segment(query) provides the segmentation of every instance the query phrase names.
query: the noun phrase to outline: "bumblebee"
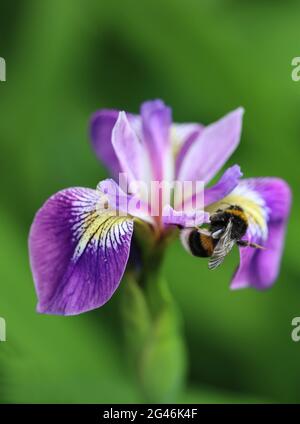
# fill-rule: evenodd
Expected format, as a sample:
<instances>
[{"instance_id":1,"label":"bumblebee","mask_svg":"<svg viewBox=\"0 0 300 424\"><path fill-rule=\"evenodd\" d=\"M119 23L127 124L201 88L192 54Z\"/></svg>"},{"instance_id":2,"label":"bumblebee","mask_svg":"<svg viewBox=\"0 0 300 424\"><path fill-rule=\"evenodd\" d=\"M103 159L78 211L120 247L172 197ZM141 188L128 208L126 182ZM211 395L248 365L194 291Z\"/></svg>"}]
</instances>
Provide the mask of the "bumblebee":
<instances>
[{"instance_id":1,"label":"bumblebee","mask_svg":"<svg viewBox=\"0 0 300 424\"><path fill-rule=\"evenodd\" d=\"M210 222L208 230L199 228L184 230L183 241L188 251L195 256L202 257L209 257L210 259L208 265L209 269L215 269L222 263L227 255L232 249L235 244L242 247L250 247L259 249L263 249L263 247L255 243L251 243L242 239L246 234L248 227L248 219L246 214L240 206L236 205L231 205L224 209L218 209L215 213L210 216Z\"/></svg>"}]
</instances>

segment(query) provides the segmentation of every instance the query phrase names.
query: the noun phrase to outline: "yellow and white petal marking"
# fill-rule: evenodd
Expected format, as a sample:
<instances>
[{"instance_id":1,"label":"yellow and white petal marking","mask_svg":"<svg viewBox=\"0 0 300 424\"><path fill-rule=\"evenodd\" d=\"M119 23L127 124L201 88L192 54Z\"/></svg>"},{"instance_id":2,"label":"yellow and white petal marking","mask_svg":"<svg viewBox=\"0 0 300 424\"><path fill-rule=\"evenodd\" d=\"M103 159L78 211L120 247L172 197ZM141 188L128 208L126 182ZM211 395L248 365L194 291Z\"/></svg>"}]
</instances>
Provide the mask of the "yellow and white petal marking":
<instances>
[{"instance_id":1,"label":"yellow and white petal marking","mask_svg":"<svg viewBox=\"0 0 300 424\"><path fill-rule=\"evenodd\" d=\"M72 226L73 240L76 244L72 260L77 261L87 248L95 251L99 248L103 249L104 247L116 250L118 246L122 244L122 238L133 224L132 218L125 216L118 216L116 212L109 207L101 211L97 204L93 208L84 206L82 202L78 201L79 202L73 202L74 214L77 218ZM103 201L106 206L106 199L104 195L99 201L101 205ZM82 209L79 218L77 209L80 205Z\"/></svg>"},{"instance_id":2,"label":"yellow and white petal marking","mask_svg":"<svg viewBox=\"0 0 300 424\"><path fill-rule=\"evenodd\" d=\"M265 201L258 192L253 189L247 182L241 182L230 194L223 199L208 206L206 209L211 215L218 209L223 209L231 205L239 205L244 211L248 219L249 227L249 233L252 238L266 240L268 236L268 228L267 224L270 212Z\"/></svg>"}]
</instances>

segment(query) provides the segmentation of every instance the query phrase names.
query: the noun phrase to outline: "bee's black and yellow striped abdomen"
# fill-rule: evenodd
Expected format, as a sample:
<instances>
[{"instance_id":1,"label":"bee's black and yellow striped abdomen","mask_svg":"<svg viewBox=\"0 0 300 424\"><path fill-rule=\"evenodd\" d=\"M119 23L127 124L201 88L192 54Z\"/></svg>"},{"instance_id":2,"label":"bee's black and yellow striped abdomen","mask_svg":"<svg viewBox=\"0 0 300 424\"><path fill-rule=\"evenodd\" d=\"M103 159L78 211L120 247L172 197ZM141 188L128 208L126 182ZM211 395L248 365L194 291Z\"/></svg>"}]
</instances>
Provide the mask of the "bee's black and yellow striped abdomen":
<instances>
[{"instance_id":1,"label":"bee's black and yellow striped abdomen","mask_svg":"<svg viewBox=\"0 0 300 424\"><path fill-rule=\"evenodd\" d=\"M199 232L199 231L195 229L195 230L191 231L190 235L189 236L189 245L191 252L194 256L203 257L210 257L213 253L214 248L217 241L212 238L211 236L200 233Z\"/></svg>"}]
</instances>

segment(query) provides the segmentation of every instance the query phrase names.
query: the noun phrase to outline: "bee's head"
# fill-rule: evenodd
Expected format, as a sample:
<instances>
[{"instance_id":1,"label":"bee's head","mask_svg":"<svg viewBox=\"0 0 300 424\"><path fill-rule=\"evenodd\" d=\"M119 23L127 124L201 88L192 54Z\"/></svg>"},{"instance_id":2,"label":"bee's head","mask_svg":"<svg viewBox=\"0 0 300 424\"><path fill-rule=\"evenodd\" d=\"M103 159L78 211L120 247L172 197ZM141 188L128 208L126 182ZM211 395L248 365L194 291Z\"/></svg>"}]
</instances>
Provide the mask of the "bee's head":
<instances>
[{"instance_id":1,"label":"bee's head","mask_svg":"<svg viewBox=\"0 0 300 424\"><path fill-rule=\"evenodd\" d=\"M210 216L210 222L213 223L224 223L226 220L226 213L225 215L224 210L218 209L215 213Z\"/></svg>"}]
</instances>

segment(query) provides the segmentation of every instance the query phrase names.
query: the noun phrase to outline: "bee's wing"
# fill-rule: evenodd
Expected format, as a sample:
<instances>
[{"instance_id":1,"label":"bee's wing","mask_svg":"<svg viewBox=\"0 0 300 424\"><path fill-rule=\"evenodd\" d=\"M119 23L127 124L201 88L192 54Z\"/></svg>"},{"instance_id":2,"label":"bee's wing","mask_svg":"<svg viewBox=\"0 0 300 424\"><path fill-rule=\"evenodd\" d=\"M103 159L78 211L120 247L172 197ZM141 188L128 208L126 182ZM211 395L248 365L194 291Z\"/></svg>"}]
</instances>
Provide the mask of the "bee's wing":
<instances>
[{"instance_id":1,"label":"bee's wing","mask_svg":"<svg viewBox=\"0 0 300 424\"><path fill-rule=\"evenodd\" d=\"M209 269L214 269L220 265L223 261L228 253L230 252L236 242L231 237L232 221L229 221L229 222L224 232L220 238L209 261L208 265Z\"/></svg>"}]
</instances>

